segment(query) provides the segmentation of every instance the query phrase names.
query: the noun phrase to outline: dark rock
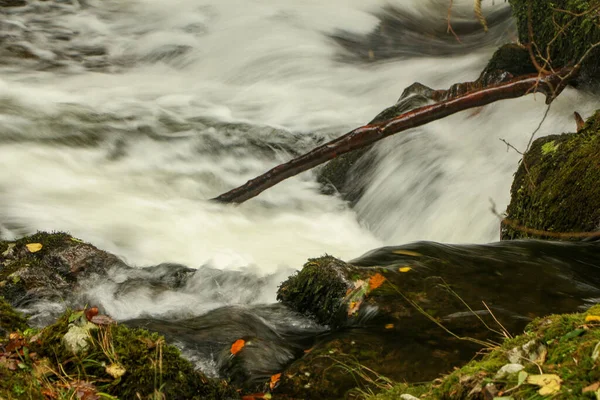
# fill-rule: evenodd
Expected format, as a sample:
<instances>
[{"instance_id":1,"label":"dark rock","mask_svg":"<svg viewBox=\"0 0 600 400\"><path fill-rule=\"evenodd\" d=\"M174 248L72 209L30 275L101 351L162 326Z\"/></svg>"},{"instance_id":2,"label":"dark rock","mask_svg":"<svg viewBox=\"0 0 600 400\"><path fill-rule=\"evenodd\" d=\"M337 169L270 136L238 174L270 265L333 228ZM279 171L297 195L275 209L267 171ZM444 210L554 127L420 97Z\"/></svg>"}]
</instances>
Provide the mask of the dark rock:
<instances>
[{"instance_id":1,"label":"dark rock","mask_svg":"<svg viewBox=\"0 0 600 400\"><path fill-rule=\"evenodd\" d=\"M576 233L600 231L600 110L587 120L583 128L579 132L559 135L553 135L537 139L523 158L514 179L511 189L511 201L507 210L507 219L502 225L501 238L505 240L523 238L548 238L569 240L585 238Z\"/></svg>"},{"instance_id":2,"label":"dark rock","mask_svg":"<svg viewBox=\"0 0 600 400\"><path fill-rule=\"evenodd\" d=\"M25 0L0 0L0 7L19 7L27 5L27 1Z\"/></svg>"},{"instance_id":3,"label":"dark rock","mask_svg":"<svg viewBox=\"0 0 600 400\"><path fill-rule=\"evenodd\" d=\"M73 294L73 290L79 278L92 274L103 275L112 266L124 266L123 262L115 256L72 237L65 233L39 233L22 238L13 243L7 242L0 242L0 295L5 297L8 302L17 307L24 307L32 303L42 301L56 301L63 302ZM42 247L39 251L31 252L26 245L38 242Z\"/></svg>"}]
</instances>

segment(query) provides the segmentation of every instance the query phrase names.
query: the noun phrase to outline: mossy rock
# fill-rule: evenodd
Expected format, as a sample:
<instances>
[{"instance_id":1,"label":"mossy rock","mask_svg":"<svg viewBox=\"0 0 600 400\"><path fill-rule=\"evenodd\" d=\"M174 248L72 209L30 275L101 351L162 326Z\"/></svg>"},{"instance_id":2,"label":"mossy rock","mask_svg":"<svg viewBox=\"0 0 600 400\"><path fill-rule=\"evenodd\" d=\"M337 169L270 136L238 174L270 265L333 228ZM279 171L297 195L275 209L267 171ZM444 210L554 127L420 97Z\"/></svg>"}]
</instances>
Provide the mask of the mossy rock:
<instances>
[{"instance_id":1,"label":"mossy rock","mask_svg":"<svg viewBox=\"0 0 600 400\"><path fill-rule=\"evenodd\" d=\"M166 344L162 336L142 329L134 329L104 321L98 325L88 322L85 313L68 311L55 323L45 328L33 337L24 337L13 351L22 354L18 369L12 371L6 367L7 363L0 362L0 390L0 398L42 398L41 393L66 396L81 389L83 383L94 393L100 393L122 399L146 398L192 399L234 399L239 398L235 390L224 382L207 378L188 361L181 357L179 350L172 345ZM93 325L88 331L87 348L75 354L65 346L64 337L71 328ZM15 393L15 386L28 390L16 390L23 393Z\"/></svg>"},{"instance_id":2,"label":"mossy rock","mask_svg":"<svg viewBox=\"0 0 600 400\"><path fill-rule=\"evenodd\" d=\"M532 42L529 31L531 27L535 53L541 66L545 62L537 55L536 47L545 59L549 59L553 68L559 68L577 63L593 44L600 42L600 15L598 11L600 0L559 0L549 1L509 0L513 10L513 14L517 21L520 42L525 45ZM581 69L583 81L596 81L600 76L600 48L596 48L589 56Z\"/></svg>"},{"instance_id":3,"label":"mossy rock","mask_svg":"<svg viewBox=\"0 0 600 400\"><path fill-rule=\"evenodd\" d=\"M80 275L93 274L103 275L109 267L116 265L125 265L116 256L101 250L66 233L60 232L49 233L45 232L39 232L35 234L24 237L14 242L0 241L0 295L14 306L21 307L40 300L63 301L72 290ZM26 245L33 245L38 246L30 248Z\"/></svg>"},{"instance_id":4,"label":"mossy rock","mask_svg":"<svg viewBox=\"0 0 600 400\"><path fill-rule=\"evenodd\" d=\"M420 399L463 399L476 400L506 396L502 398L517 400L526 399L590 399L595 398L596 386L600 379L600 371L597 367L598 359L597 348L600 341L600 306L594 306L584 313L553 315L536 319L525 330L524 334L506 340L500 345L489 349L489 353L480 360L476 360L432 383L417 385L401 384L375 395L367 397L371 400L399 399L402 394L409 394ZM545 395L540 395L541 386L529 383L529 379L542 374L555 375L560 381L560 385ZM515 365L521 364L523 372L499 373L500 369L508 364ZM520 373L522 382L518 383Z\"/></svg>"},{"instance_id":5,"label":"mossy rock","mask_svg":"<svg viewBox=\"0 0 600 400\"><path fill-rule=\"evenodd\" d=\"M600 231L600 110L587 120L583 129L576 133L548 136L537 139L525 155L517 171L511 189L511 201L507 210L507 222L503 223L501 235L502 240L525 238L546 238L570 240L579 238L576 233Z\"/></svg>"}]
</instances>

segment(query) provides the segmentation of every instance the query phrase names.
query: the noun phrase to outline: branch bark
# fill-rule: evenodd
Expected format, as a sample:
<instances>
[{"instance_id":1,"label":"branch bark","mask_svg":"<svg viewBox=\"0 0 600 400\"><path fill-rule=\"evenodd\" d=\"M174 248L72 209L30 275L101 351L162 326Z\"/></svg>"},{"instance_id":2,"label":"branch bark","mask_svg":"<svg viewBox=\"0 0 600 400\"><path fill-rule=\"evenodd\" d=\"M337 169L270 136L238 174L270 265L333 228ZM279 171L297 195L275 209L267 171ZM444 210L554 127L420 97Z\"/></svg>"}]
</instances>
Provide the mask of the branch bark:
<instances>
[{"instance_id":1,"label":"branch bark","mask_svg":"<svg viewBox=\"0 0 600 400\"><path fill-rule=\"evenodd\" d=\"M576 75L569 73L570 69L564 69L554 73L528 75L511 80L507 82L472 91L449 99L409 111L389 120L359 127L340 137L320 146L305 154L276 167L238 187L211 200L224 203L241 203L258 195L263 191L288 178L310 169L340 155L372 144L384 138L411 128L417 127L467 109L483 106L500 100L520 97L533 92L539 92L545 94L547 105L558 95L567 83L563 77Z\"/></svg>"}]
</instances>

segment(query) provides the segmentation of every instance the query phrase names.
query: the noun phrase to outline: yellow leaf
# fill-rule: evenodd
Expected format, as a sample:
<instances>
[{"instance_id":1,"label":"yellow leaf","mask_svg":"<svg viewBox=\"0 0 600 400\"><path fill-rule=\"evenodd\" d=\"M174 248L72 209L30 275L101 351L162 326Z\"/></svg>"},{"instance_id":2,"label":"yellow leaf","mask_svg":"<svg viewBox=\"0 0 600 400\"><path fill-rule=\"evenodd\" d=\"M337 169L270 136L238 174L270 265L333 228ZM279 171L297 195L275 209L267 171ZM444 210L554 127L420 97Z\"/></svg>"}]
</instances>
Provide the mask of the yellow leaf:
<instances>
[{"instance_id":1,"label":"yellow leaf","mask_svg":"<svg viewBox=\"0 0 600 400\"><path fill-rule=\"evenodd\" d=\"M26 243L26 248L27 248L29 252L34 253L40 251L42 248L43 247L41 243L28 243L27 245Z\"/></svg>"},{"instance_id":2,"label":"yellow leaf","mask_svg":"<svg viewBox=\"0 0 600 400\"><path fill-rule=\"evenodd\" d=\"M281 377L281 373L279 373L271 376L269 385L271 390L273 390L279 381Z\"/></svg>"},{"instance_id":3,"label":"yellow leaf","mask_svg":"<svg viewBox=\"0 0 600 400\"><path fill-rule=\"evenodd\" d=\"M362 305L362 300L358 300L360 301L351 301L348 306L348 310L347 312L348 316L352 316L353 314L359 310L361 303Z\"/></svg>"},{"instance_id":4,"label":"yellow leaf","mask_svg":"<svg viewBox=\"0 0 600 400\"><path fill-rule=\"evenodd\" d=\"M106 367L106 372L111 376L116 379L124 375L126 371L124 367L119 364L114 363L107 366Z\"/></svg>"},{"instance_id":5,"label":"yellow leaf","mask_svg":"<svg viewBox=\"0 0 600 400\"><path fill-rule=\"evenodd\" d=\"M409 271L413 268L406 266L404 267L399 268L399 272L400 272L404 273Z\"/></svg>"},{"instance_id":6,"label":"yellow leaf","mask_svg":"<svg viewBox=\"0 0 600 400\"><path fill-rule=\"evenodd\" d=\"M376 274L369 278L369 288L371 291L379 287L384 283L386 279L382 274L378 273L376 273Z\"/></svg>"},{"instance_id":7,"label":"yellow leaf","mask_svg":"<svg viewBox=\"0 0 600 400\"><path fill-rule=\"evenodd\" d=\"M417 257L422 256L420 253L408 250L397 250L393 251L393 254L404 255Z\"/></svg>"},{"instance_id":8,"label":"yellow leaf","mask_svg":"<svg viewBox=\"0 0 600 400\"><path fill-rule=\"evenodd\" d=\"M394 328L394 324L393 324L389 323L391 324L386 324L385 327L385 329L392 329Z\"/></svg>"},{"instance_id":9,"label":"yellow leaf","mask_svg":"<svg viewBox=\"0 0 600 400\"><path fill-rule=\"evenodd\" d=\"M527 383L535 385L540 386L538 393L543 396L552 394L557 393L560 389L562 380L558 375L552 374L543 374L541 375L529 375L526 380L526 384Z\"/></svg>"},{"instance_id":10,"label":"yellow leaf","mask_svg":"<svg viewBox=\"0 0 600 400\"><path fill-rule=\"evenodd\" d=\"M231 349L231 354L235 355L241 351L245 345L246 341L242 339L238 339L232 344Z\"/></svg>"},{"instance_id":11,"label":"yellow leaf","mask_svg":"<svg viewBox=\"0 0 600 400\"><path fill-rule=\"evenodd\" d=\"M592 321L596 322L600 321L600 316L592 315L588 315L585 317L585 321L588 322L592 322Z\"/></svg>"}]
</instances>

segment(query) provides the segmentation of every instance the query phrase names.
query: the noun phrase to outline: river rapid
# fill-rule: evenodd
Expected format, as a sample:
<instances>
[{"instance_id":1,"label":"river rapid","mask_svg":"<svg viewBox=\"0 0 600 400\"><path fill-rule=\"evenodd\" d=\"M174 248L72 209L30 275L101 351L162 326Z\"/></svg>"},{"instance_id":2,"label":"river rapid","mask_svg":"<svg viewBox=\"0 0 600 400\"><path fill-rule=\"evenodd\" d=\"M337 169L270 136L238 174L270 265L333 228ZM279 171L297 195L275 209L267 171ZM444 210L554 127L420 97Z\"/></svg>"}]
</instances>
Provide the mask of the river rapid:
<instances>
[{"instance_id":1,"label":"river rapid","mask_svg":"<svg viewBox=\"0 0 600 400\"><path fill-rule=\"evenodd\" d=\"M361 125L397 100L404 88L416 81L438 89L476 78L497 46L515 38L507 2L483 2L491 30L485 35L472 14L472 1L455 1L452 20L461 42L446 33L446 0L333 1L299 0L280 2L272 0L57 0L1 9L0 24L0 238L9 240L40 230L63 230L121 257L127 264L138 268L169 262L200 270L185 290L162 292L159 297L143 286L120 294L117 287L127 276L89 287L89 293L114 319L123 320L149 315L197 317L222 307L274 303L277 285L310 258L327 253L348 261L376 247L426 240L455 243L485 243L499 240L499 220L490 210L490 199L502 211L508 203L510 185L520 157L498 139L504 139L523 150L546 109L541 95L494 103L474 112L468 111L385 140L375 147L367 186L353 209L338 196L322 194L314 170L293 177L240 206L219 205L207 201L278 164ZM598 99L567 89L554 104L538 135L574 131L573 110L587 117L598 105ZM262 320L274 319L319 331L312 323L266 308L251 314Z\"/></svg>"}]
</instances>

